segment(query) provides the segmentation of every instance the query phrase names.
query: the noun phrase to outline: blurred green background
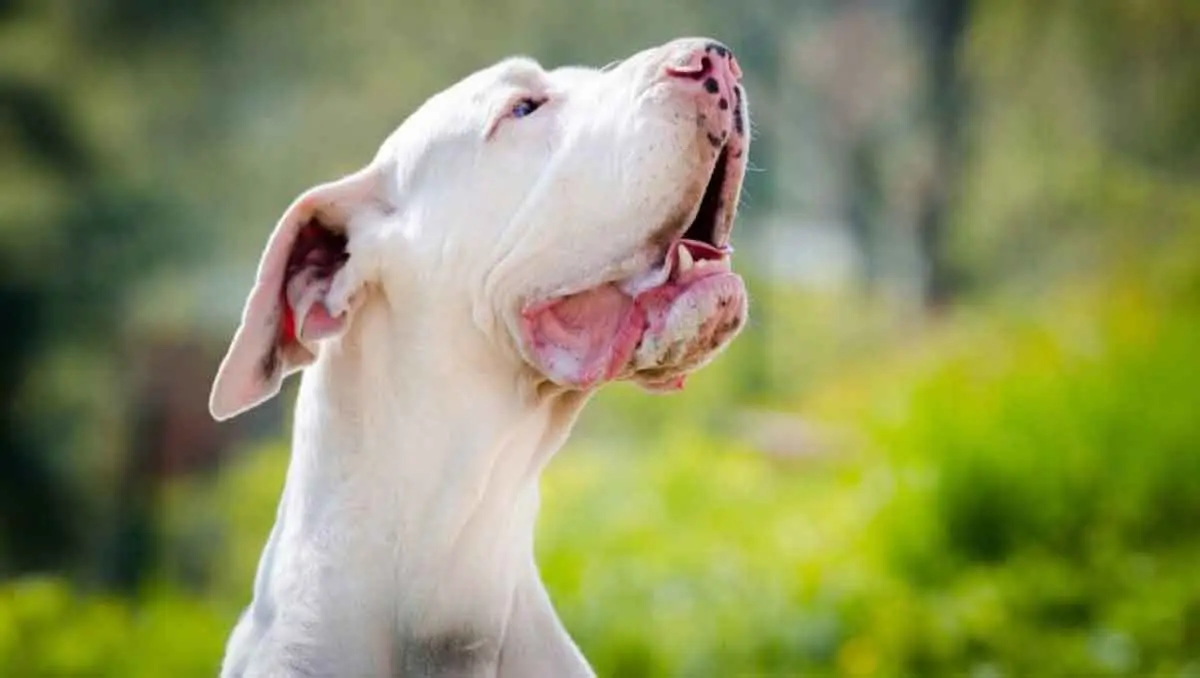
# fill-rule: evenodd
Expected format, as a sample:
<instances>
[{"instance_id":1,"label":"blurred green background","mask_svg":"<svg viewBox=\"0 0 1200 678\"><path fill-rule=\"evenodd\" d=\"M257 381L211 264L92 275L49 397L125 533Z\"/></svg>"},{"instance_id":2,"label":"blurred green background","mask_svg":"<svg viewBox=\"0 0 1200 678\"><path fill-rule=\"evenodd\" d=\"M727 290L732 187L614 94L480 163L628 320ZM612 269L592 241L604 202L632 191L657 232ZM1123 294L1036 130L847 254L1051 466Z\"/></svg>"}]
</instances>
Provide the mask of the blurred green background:
<instances>
[{"instance_id":1,"label":"blurred green background","mask_svg":"<svg viewBox=\"0 0 1200 678\"><path fill-rule=\"evenodd\" d=\"M492 0L277 2L266 0L0 0L0 675L7 677L212 677L227 633L243 605L282 484L292 392L251 415L219 427L207 418L206 397L271 224L303 188L356 168L420 101L472 70L517 52L549 64L602 64L681 35L709 34L732 45L746 73L757 137L735 245L752 293L752 324L733 348L678 395L656 398L619 384L600 395L547 473L538 549L546 581L566 623L602 676L1200 676L1200 3L1192 0L744 0Z\"/></svg>"}]
</instances>

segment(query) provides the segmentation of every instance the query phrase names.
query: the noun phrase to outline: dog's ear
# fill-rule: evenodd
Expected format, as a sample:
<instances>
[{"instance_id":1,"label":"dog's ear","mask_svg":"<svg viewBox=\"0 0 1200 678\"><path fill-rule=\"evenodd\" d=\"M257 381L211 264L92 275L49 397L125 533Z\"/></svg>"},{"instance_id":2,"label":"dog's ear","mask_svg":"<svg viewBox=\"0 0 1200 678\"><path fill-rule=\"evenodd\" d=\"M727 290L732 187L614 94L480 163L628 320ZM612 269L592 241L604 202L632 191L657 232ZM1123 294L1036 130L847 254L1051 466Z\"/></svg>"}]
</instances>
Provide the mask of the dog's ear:
<instances>
[{"instance_id":1,"label":"dog's ear","mask_svg":"<svg viewBox=\"0 0 1200 678\"><path fill-rule=\"evenodd\" d=\"M216 420L225 420L252 408L278 394L283 378L315 361L316 342L339 335L346 328L355 294L364 283L365 266L350 261L348 242L380 208L382 190L378 169L373 166L307 190L290 205L270 236L260 260L256 280L244 307L241 322L217 373L210 397L210 412Z\"/></svg>"}]
</instances>

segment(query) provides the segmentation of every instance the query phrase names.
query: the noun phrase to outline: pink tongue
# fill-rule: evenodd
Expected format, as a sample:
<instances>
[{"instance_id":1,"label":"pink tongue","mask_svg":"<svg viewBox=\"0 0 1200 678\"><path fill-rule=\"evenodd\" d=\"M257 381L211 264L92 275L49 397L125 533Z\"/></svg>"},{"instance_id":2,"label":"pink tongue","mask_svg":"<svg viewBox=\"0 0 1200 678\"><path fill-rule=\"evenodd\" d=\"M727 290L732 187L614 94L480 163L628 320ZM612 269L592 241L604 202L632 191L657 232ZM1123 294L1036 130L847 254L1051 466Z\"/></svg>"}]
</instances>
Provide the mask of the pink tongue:
<instances>
[{"instance_id":1,"label":"pink tongue","mask_svg":"<svg viewBox=\"0 0 1200 678\"><path fill-rule=\"evenodd\" d=\"M729 245L719 248L706 242L687 239L683 239L679 243L688 248L689 252L697 259L719 259L732 253L733 249Z\"/></svg>"},{"instance_id":2,"label":"pink tongue","mask_svg":"<svg viewBox=\"0 0 1200 678\"><path fill-rule=\"evenodd\" d=\"M534 358L544 372L558 382L582 388L589 387L601 379L609 379L627 363L645 326L645 316L630 298L612 285L606 285L553 302L548 306L527 311L525 315L526 332L532 343Z\"/></svg>"},{"instance_id":3,"label":"pink tongue","mask_svg":"<svg viewBox=\"0 0 1200 678\"><path fill-rule=\"evenodd\" d=\"M674 301L683 290L696 280L728 266L724 257L727 251L702 242L683 240L681 246L689 250L695 260L723 260L718 264L683 272L671 271L668 279L655 287L630 291L637 294L635 300L612 283L526 310L524 314L524 330L534 361L545 374L558 383L588 389L599 381L613 379L630 361L643 334L648 331L655 334L662 331Z\"/></svg>"}]
</instances>

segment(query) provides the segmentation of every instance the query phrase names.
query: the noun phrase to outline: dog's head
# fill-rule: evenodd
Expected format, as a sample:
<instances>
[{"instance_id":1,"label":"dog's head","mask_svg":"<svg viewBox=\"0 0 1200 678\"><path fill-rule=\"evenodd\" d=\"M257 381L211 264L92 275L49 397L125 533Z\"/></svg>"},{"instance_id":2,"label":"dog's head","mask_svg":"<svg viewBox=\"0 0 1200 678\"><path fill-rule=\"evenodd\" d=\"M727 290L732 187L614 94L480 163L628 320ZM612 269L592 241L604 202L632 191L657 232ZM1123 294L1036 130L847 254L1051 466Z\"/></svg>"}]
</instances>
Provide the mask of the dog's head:
<instances>
[{"instance_id":1,"label":"dog's head","mask_svg":"<svg viewBox=\"0 0 1200 678\"><path fill-rule=\"evenodd\" d=\"M537 378L569 389L588 389L615 379L630 379L653 391L679 388L685 376L714 358L744 326L748 305L742 280L730 270L730 233L744 175L749 141L747 102L736 61L725 46L707 39L683 39L645 51L603 69L567 68L547 71L528 58L512 58L475 73L428 100L400 126L363 170L304 192L287 210L268 241L240 326L215 382L211 404L213 415L225 419L274 395L283 377L313 361L322 343L341 335L366 297L381 293L398 312L419 308L420 312L460 314L502 354L522 363Z\"/></svg>"}]
</instances>

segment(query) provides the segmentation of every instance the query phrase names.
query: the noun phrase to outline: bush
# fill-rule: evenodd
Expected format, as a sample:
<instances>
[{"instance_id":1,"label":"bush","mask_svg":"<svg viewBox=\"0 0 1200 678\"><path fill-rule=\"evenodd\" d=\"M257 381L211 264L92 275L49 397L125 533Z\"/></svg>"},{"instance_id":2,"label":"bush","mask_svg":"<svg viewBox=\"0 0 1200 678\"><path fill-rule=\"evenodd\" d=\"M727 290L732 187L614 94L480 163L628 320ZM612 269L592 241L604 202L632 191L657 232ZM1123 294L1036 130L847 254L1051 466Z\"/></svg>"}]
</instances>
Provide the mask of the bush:
<instances>
[{"instance_id":1,"label":"bush","mask_svg":"<svg viewBox=\"0 0 1200 678\"><path fill-rule=\"evenodd\" d=\"M229 621L201 599L165 589L148 590L137 602L86 593L56 579L23 579L6 583L0 595L0 664L4 676L38 678L160 678L166 676L182 678L215 676Z\"/></svg>"},{"instance_id":2,"label":"bush","mask_svg":"<svg viewBox=\"0 0 1200 678\"><path fill-rule=\"evenodd\" d=\"M919 615L907 621L880 614L863 632L869 637L889 637L899 623L921 629L887 645L884 662L906 675L959 675L969 667L1010 675L1195 675L1200 669L1200 548L1193 538L1200 516L1200 399L1193 377L1200 366L1200 312L1129 288L1107 288L1102 295L1052 300L1037 317L960 323L922 357L903 363L908 375L865 381L876 388L871 407L856 411L885 457L889 503L868 529L880 547L880 566L901 584Z\"/></svg>"}]
</instances>

